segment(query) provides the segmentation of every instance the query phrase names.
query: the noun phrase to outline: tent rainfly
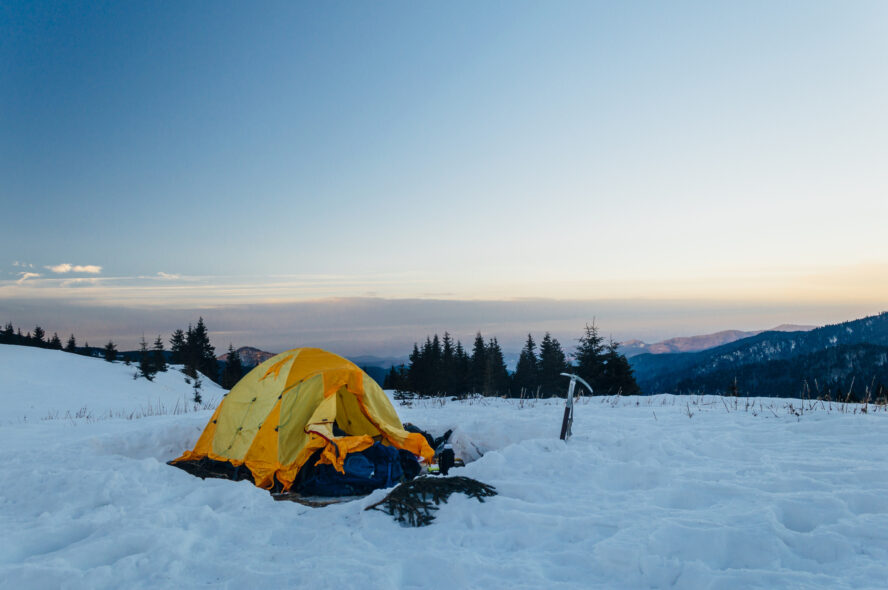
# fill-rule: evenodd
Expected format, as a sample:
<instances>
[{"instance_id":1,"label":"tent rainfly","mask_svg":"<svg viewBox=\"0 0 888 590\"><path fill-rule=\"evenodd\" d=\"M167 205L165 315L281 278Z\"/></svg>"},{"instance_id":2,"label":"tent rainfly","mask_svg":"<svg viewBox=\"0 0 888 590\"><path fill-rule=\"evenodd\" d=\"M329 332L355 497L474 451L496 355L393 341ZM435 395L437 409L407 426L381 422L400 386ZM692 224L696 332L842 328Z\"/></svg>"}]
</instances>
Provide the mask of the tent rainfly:
<instances>
[{"instance_id":1,"label":"tent rainfly","mask_svg":"<svg viewBox=\"0 0 888 590\"><path fill-rule=\"evenodd\" d=\"M288 350L269 359L244 376L222 400L194 447L170 463L191 472L199 471L198 465L210 462L230 468L247 468L255 485L265 489L276 487L276 480L284 490L289 490L301 469L316 452L319 456L315 464L330 464L342 473L346 455L366 450L377 440L430 461L435 453L422 435L405 431L396 411L380 386L352 362L316 347Z\"/></svg>"}]
</instances>

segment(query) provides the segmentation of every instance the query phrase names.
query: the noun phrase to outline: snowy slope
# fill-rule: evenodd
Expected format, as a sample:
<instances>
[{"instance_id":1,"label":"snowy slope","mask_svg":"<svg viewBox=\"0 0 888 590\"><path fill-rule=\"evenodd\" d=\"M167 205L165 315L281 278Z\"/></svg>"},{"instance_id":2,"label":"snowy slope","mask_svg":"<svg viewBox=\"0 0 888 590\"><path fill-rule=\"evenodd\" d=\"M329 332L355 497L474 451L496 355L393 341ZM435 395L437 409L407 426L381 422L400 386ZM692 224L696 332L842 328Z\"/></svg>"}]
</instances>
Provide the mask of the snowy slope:
<instances>
[{"instance_id":1,"label":"snowy slope","mask_svg":"<svg viewBox=\"0 0 888 590\"><path fill-rule=\"evenodd\" d=\"M418 588L883 588L888 577L888 415L882 409L808 405L800 416L797 401L761 399L751 408L720 398L664 397L581 400L577 407L573 438L567 443L557 440L562 407L557 403L480 399L458 402L421 401L399 409L402 418L437 432L453 426L458 453L474 461L458 472L494 485L500 493L483 504L457 495L441 507L434 525L419 529L402 528L384 513L362 509L383 496L383 490L359 501L318 509L278 501L246 482L197 479L164 463L193 445L211 412L126 419L29 421L0 425L4 462L0 483L0 586L12 588L167 588L215 587ZM106 392L79 386L80 404L99 407ZM0 375L0 404L7 405L8 380L23 383L8 366ZM45 365L43 390L16 390L36 397L50 389L52 370ZM114 386L135 389L142 384L129 378ZM100 360L96 370L117 371Z\"/></svg>"},{"instance_id":2,"label":"snowy slope","mask_svg":"<svg viewBox=\"0 0 888 590\"><path fill-rule=\"evenodd\" d=\"M75 416L96 418L177 411L192 407L193 391L182 373L174 369L156 375L154 381L132 378L139 372L136 365L127 366L122 362L108 363L102 359L87 357L59 351L0 344L0 424L12 422L57 419ZM204 376L201 387L203 403L211 405L219 401L225 391Z\"/></svg>"}]
</instances>

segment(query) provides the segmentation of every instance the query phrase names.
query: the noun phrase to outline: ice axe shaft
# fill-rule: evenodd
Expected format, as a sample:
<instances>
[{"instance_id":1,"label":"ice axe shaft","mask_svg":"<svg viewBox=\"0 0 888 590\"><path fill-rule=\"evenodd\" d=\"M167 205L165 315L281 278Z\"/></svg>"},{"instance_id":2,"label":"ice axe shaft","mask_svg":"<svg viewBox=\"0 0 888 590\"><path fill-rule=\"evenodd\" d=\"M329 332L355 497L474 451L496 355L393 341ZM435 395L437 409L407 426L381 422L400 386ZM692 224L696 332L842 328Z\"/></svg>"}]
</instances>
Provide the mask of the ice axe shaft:
<instances>
[{"instance_id":1,"label":"ice axe shaft","mask_svg":"<svg viewBox=\"0 0 888 590\"><path fill-rule=\"evenodd\" d=\"M593 390L589 384L579 376L572 374L562 373L561 375L571 379L568 391L564 412L560 438L562 440L567 440L571 435L571 430L573 418L573 400L577 380L588 389L591 395Z\"/></svg>"},{"instance_id":2,"label":"ice axe shaft","mask_svg":"<svg viewBox=\"0 0 888 590\"><path fill-rule=\"evenodd\" d=\"M569 437L570 433L570 429L572 421L572 408L565 406L564 411L563 420L561 429L560 438L561 440L565 440Z\"/></svg>"}]
</instances>

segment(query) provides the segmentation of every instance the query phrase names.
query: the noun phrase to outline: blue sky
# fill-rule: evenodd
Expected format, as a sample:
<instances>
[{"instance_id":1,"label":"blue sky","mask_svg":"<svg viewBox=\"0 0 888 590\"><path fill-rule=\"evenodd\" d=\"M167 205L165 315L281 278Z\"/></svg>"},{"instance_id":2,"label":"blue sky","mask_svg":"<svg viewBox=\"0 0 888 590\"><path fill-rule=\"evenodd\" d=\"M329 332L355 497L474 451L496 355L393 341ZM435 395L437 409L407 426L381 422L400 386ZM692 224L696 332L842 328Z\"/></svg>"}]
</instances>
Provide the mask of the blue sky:
<instances>
[{"instance_id":1,"label":"blue sky","mask_svg":"<svg viewBox=\"0 0 888 590\"><path fill-rule=\"evenodd\" d=\"M394 349L443 328L508 335L556 321L541 310L571 308L577 332L591 318L620 338L653 338L727 328L765 328L785 321L817 324L884 309L888 294L888 258L883 221L888 217L888 75L888 5L882 2L608 3L603 2L308 3L47 3L0 6L0 200L5 221L0 237L0 317L24 326L65 308L58 330L127 340L167 330L183 314L236 319L238 310L273 318L284 307L322 304L366 328L359 347L346 332L326 345L365 350ZM262 329L227 332L237 345L297 346L324 338L323 322L309 332L279 318ZM364 300L385 309L426 309L404 325L388 312L369 322ZM491 323L476 314L492 305L511 311ZM441 301L466 303L459 313L440 313Z\"/></svg>"}]
</instances>

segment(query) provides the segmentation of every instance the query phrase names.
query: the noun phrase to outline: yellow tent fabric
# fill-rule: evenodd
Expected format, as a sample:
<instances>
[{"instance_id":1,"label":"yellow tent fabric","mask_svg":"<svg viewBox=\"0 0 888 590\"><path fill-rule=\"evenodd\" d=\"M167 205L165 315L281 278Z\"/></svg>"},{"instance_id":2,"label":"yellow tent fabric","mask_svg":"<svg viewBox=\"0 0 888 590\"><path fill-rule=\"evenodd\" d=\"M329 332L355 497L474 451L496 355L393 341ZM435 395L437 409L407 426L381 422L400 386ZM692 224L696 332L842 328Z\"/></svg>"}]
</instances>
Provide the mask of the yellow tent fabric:
<instances>
[{"instance_id":1,"label":"yellow tent fabric","mask_svg":"<svg viewBox=\"0 0 888 590\"><path fill-rule=\"evenodd\" d=\"M434 452L422 435L405 431L392 404L377 383L351 362L335 354L316 348L300 348L279 354L262 363L241 379L222 400L193 449L174 460L172 464L210 459L248 468L257 486L268 489L274 485L275 477L287 491L302 467L317 450L322 449L318 463L329 463L342 472L345 458L349 453L363 451L377 440L430 460ZM346 433L343 437L334 435L333 424Z\"/></svg>"}]
</instances>

